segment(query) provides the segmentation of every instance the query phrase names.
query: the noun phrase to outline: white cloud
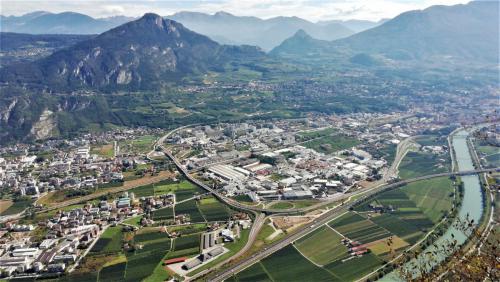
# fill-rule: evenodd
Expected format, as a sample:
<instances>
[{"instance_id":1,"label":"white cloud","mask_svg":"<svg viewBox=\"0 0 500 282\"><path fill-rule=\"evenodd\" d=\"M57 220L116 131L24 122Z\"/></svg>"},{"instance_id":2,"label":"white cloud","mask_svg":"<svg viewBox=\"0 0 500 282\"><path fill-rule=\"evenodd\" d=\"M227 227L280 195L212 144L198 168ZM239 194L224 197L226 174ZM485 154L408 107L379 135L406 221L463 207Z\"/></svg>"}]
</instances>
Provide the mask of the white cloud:
<instances>
[{"instance_id":1,"label":"white cloud","mask_svg":"<svg viewBox=\"0 0 500 282\"><path fill-rule=\"evenodd\" d=\"M209 13L214 13L218 11L225 11L236 15L266 18L278 16L296 16L313 21L333 19L359 19L378 20L382 18L391 18L405 11L417 9L423 9L436 4L449 5L469 2L466 0L329 0L203 0L174 1L170 0L144 0L140 1L122 0L56 0L48 1L26 0L1 0L0 12L4 15L19 15L38 10L54 12L72 11L87 14L94 17L103 17L116 15L139 16L147 12L153 12L162 15L167 15L180 11L195 11Z\"/></svg>"}]
</instances>

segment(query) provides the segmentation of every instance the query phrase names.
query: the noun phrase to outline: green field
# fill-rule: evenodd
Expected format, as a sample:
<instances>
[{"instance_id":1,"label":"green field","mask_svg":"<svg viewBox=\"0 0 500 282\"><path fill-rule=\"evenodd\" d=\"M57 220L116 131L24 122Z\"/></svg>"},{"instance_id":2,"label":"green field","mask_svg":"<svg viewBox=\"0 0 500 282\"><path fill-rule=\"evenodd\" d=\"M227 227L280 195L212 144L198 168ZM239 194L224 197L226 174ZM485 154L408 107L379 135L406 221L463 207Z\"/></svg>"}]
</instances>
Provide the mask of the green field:
<instances>
[{"instance_id":1,"label":"green field","mask_svg":"<svg viewBox=\"0 0 500 282\"><path fill-rule=\"evenodd\" d=\"M271 280L260 262L258 262L239 273L234 277L236 281L243 282L253 282L257 281L266 282L270 282L274 280Z\"/></svg>"},{"instance_id":2,"label":"green field","mask_svg":"<svg viewBox=\"0 0 500 282\"><path fill-rule=\"evenodd\" d=\"M441 220L444 214L452 208L453 204L453 196L454 190L452 181L446 177L440 177L411 183L402 188L402 191L405 192L409 199L416 203L416 206L422 210L425 215L435 223Z\"/></svg>"},{"instance_id":3,"label":"green field","mask_svg":"<svg viewBox=\"0 0 500 282\"><path fill-rule=\"evenodd\" d=\"M331 128L327 128L325 129L317 130L305 131L298 133L297 136L299 141L304 141L313 139L321 137L328 136L332 135L336 130L336 129Z\"/></svg>"},{"instance_id":4,"label":"green field","mask_svg":"<svg viewBox=\"0 0 500 282\"><path fill-rule=\"evenodd\" d=\"M293 202L285 201L281 201L273 203L269 206L269 208L276 209L289 209L294 208L294 204Z\"/></svg>"},{"instance_id":5,"label":"green field","mask_svg":"<svg viewBox=\"0 0 500 282\"><path fill-rule=\"evenodd\" d=\"M354 281L360 278L369 273L378 267L382 265L382 260L375 255L370 253L368 253L360 257L356 257L343 262L339 260L325 266L323 267L329 271L336 276L340 278L340 281Z\"/></svg>"},{"instance_id":6,"label":"green field","mask_svg":"<svg viewBox=\"0 0 500 282\"><path fill-rule=\"evenodd\" d=\"M23 211L30 206L33 201L31 199L27 198L23 199L16 199L11 206L2 212L0 214L1 216L17 214Z\"/></svg>"},{"instance_id":7,"label":"green field","mask_svg":"<svg viewBox=\"0 0 500 282\"><path fill-rule=\"evenodd\" d=\"M205 220L198 208L195 200L191 200L176 205L174 209L175 209L175 214L177 215L184 214L188 214L190 217L192 223L199 222L205 222Z\"/></svg>"},{"instance_id":8,"label":"green field","mask_svg":"<svg viewBox=\"0 0 500 282\"><path fill-rule=\"evenodd\" d=\"M358 241L364 244L368 243L388 237L392 235L389 231L358 215L358 217L354 216L350 213L349 213L327 224L333 228L346 237L352 240Z\"/></svg>"},{"instance_id":9,"label":"green field","mask_svg":"<svg viewBox=\"0 0 500 282\"><path fill-rule=\"evenodd\" d=\"M481 164L485 167L499 167L500 165L500 147L498 147L490 145L483 141L477 140L475 140L474 145L479 158L480 158Z\"/></svg>"},{"instance_id":10,"label":"green field","mask_svg":"<svg viewBox=\"0 0 500 282\"><path fill-rule=\"evenodd\" d=\"M326 225L320 228L300 239L294 243L296 248L305 256L315 263L321 265L325 265L338 259L347 256L347 247L341 243L342 236L341 236Z\"/></svg>"},{"instance_id":11,"label":"green field","mask_svg":"<svg viewBox=\"0 0 500 282\"><path fill-rule=\"evenodd\" d=\"M178 183L172 183L172 181L162 181L158 183L137 187L128 191L134 193L136 197L145 197L157 195L161 195L170 193L174 193L176 197L176 201L180 201L185 200L191 198L196 195L204 193L204 190L186 180L184 180Z\"/></svg>"},{"instance_id":12,"label":"green field","mask_svg":"<svg viewBox=\"0 0 500 282\"><path fill-rule=\"evenodd\" d=\"M450 170L450 162L448 154L442 155L437 155L432 153L420 152L408 152L406 156L403 159L399 167L399 174L401 178L406 179L415 178L421 176L446 172ZM445 161L441 161L442 158Z\"/></svg>"},{"instance_id":13,"label":"green field","mask_svg":"<svg viewBox=\"0 0 500 282\"><path fill-rule=\"evenodd\" d=\"M135 234L133 240L134 238L134 243L144 244L150 242L155 242L159 240L166 240L168 239L168 235L166 233L158 231L159 230L145 230L145 231ZM143 228L141 231L144 230Z\"/></svg>"},{"instance_id":14,"label":"green field","mask_svg":"<svg viewBox=\"0 0 500 282\"><path fill-rule=\"evenodd\" d=\"M145 135L138 138L132 140L120 141L119 144L120 148L120 152L125 153L125 152L130 153L146 153L152 150L152 146L156 140L158 136L149 135Z\"/></svg>"},{"instance_id":15,"label":"green field","mask_svg":"<svg viewBox=\"0 0 500 282\"><path fill-rule=\"evenodd\" d=\"M154 195L161 195L170 193L174 193L176 196L176 201L182 201L191 198L195 195L201 194L205 192L205 191L197 186L186 180L183 180L178 183L173 183L170 181L163 181L154 185Z\"/></svg>"},{"instance_id":16,"label":"green field","mask_svg":"<svg viewBox=\"0 0 500 282\"><path fill-rule=\"evenodd\" d=\"M174 239L174 250L178 251L179 250L196 248L200 246L200 234L193 234L195 235L182 236Z\"/></svg>"},{"instance_id":17,"label":"green field","mask_svg":"<svg viewBox=\"0 0 500 282\"><path fill-rule=\"evenodd\" d=\"M123 237L122 228L121 226L111 227L107 228L104 232L90 251L92 253L113 253L121 251L121 246Z\"/></svg>"},{"instance_id":18,"label":"green field","mask_svg":"<svg viewBox=\"0 0 500 282\"><path fill-rule=\"evenodd\" d=\"M335 135L333 136L326 136L303 143L302 145L308 148L313 149L318 152L326 154L330 154L334 152L350 148L360 144L359 140L354 138L341 135Z\"/></svg>"},{"instance_id":19,"label":"green field","mask_svg":"<svg viewBox=\"0 0 500 282\"><path fill-rule=\"evenodd\" d=\"M127 263L128 262L124 262L120 263L105 267L99 271L99 281L112 281L114 282L123 281L125 274Z\"/></svg>"},{"instance_id":20,"label":"green field","mask_svg":"<svg viewBox=\"0 0 500 282\"><path fill-rule=\"evenodd\" d=\"M302 256L292 245L288 245L288 246L280 250L268 257L263 259L261 263L264 268L270 276L273 281L303 281L306 274L309 281L335 281L334 277L327 271L315 265Z\"/></svg>"},{"instance_id":21,"label":"green field","mask_svg":"<svg viewBox=\"0 0 500 282\"><path fill-rule=\"evenodd\" d=\"M131 192L135 194L135 197L146 197L153 196L154 194L154 185L152 184L148 184L150 185L146 185L134 188L129 190L128 192L131 193Z\"/></svg>"},{"instance_id":22,"label":"green field","mask_svg":"<svg viewBox=\"0 0 500 282\"><path fill-rule=\"evenodd\" d=\"M402 220L396 216L388 214L385 214L371 218L371 221L384 228L411 244L416 243L424 234L418 227L407 222Z\"/></svg>"},{"instance_id":23,"label":"green field","mask_svg":"<svg viewBox=\"0 0 500 282\"><path fill-rule=\"evenodd\" d=\"M171 207L167 207L165 208L159 209L154 211L152 214L153 221L154 220L166 220L173 219L174 217L173 208Z\"/></svg>"},{"instance_id":24,"label":"green field","mask_svg":"<svg viewBox=\"0 0 500 282\"><path fill-rule=\"evenodd\" d=\"M228 221L231 215L231 211L228 207L221 203L214 197L204 198L204 199L200 200L198 207L201 212L204 216L207 221Z\"/></svg>"},{"instance_id":25,"label":"green field","mask_svg":"<svg viewBox=\"0 0 500 282\"><path fill-rule=\"evenodd\" d=\"M152 275L156 275L156 277L162 277L161 282L169 277L168 273L155 271L159 267L161 267L162 259L170 253L172 248L172 240L168 238L167 234L159 232L156 230L148 230L139 233L133 236L132 244L136 248L129 251L126 251L121 248L121 244L124 237L129 237L133 234L129 232L127 236L123 236L120 226L108 228L101 236L96 244L88 256L90 260L95 255L99 256L110 253L120 254L123 260L115 264L103 267L100 271L96 269L99 278L88 275L89 280L75 280L71 279L70 281L141 281Z\"/></svg>"}]
</instances>

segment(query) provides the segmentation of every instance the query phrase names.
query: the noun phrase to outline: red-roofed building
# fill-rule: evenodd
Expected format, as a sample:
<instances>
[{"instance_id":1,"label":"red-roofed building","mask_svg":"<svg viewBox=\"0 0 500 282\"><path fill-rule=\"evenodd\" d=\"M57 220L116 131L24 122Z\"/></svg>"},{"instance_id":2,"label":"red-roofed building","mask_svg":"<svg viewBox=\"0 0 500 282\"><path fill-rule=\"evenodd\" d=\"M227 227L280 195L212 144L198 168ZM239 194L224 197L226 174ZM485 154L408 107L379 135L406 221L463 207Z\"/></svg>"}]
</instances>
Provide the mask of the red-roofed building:
<instances>
[{"instance_id":1,"label":"red-roofed building","mask_svg":"<svg viewBox=\"0 0 500 282\"><path fill-rule=\"evenodd\" d=\"M180 258L175 258L166 260L164 261L164 265L168 265L176 263L183 262L189 258L186 257L178 257Z\"/></svg>"}]
</instances>

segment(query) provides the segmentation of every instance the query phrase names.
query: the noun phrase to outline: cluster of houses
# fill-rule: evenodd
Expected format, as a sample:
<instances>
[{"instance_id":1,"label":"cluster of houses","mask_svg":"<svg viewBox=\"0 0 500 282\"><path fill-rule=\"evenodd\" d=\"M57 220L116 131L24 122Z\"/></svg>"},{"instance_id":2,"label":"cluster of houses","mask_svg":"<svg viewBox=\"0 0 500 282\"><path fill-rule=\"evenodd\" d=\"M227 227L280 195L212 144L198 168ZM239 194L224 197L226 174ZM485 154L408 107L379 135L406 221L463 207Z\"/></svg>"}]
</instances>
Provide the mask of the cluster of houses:
<instances>
[{"instance_id":1,"label":"cluster of houses","mask_svg":"<svg viewBox=\"0 0 500 282\"><path fill-rule=\"evenodd\" d=\"M41 193L62 189L84 189L95 188L98 184L102 184L112 182L119 182L123 180L122 168L123 164L118 160L109 160L90 154L90 147L86 146L72 148L68 152L59 151L51 157L46 157L28 154L13 158L6 159L0 157L0 187L11 191L22 196L26 196L39 197Z\"/></svg>"}]
</instances>

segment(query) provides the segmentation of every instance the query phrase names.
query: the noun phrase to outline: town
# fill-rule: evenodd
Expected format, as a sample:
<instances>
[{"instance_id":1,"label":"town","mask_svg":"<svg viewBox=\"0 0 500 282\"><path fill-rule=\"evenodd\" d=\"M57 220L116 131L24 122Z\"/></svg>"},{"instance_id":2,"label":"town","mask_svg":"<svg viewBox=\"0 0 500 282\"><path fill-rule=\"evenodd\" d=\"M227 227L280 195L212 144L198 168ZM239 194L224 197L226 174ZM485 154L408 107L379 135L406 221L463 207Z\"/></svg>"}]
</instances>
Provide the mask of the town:
<instances>
[{"instance_id":1,"label":"town","mask_svg":"<svg viewBox=\"0 0 500 282\"><path fill-rule=\"evenodd\" d=\"M138 128L95 134L88 134L71 141L51 140L41 144L26 146L19 145L2 148L0 163L0 181L2 188L2 226L0 267L5 277L57 275L61 273L75 271L85 258L104 249L102 237L112 230L125 234L140 232L149 228L162 228L160 232L169 242L193 237L191 246L195 249L185 255L165 260L165 264L180 277L230 252L226 244L233 244L240 239L242 230L247 232L253 222L248 214L230 210L204 191L186 180L162 151L154 148L153 143L163 135L161 131ZM380 181L395 181L398 177L389 165L398 157L396 148L403 145L414 136L430 131L439 131L443 127L434 122L434 117L396 114L352 114L341 116L328 116L320 115L302 119L247 122L185 127L171 132L163 139L164 145L190 173L226 197L240 201L248 205L287 209L340 201L356 191L372 187ZM415 143L409 143L416 150L435 155L437 159L448 151L447 144L419 146ZM118 249L140 251L144 243L121 234L123 240ZM281 225L277 219L274 226L295 227L294 219L285 217ZM357 250L355 245L353 249L356 255L362 255L367 249ZM204 222L193 230L191 225ZM282 232L277 228L273 237ZM360 243L345 241L351 245Z\"/></svg>"}]
</instances>

